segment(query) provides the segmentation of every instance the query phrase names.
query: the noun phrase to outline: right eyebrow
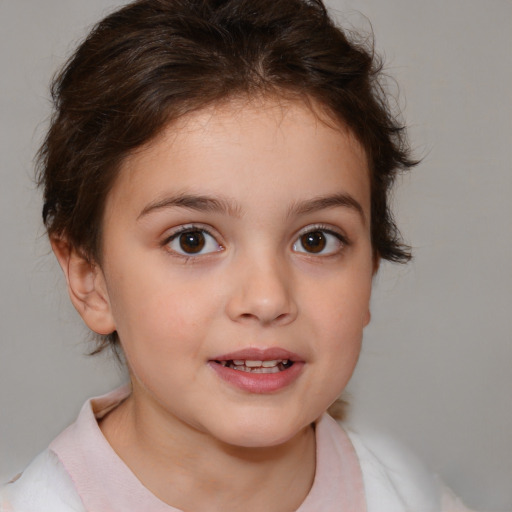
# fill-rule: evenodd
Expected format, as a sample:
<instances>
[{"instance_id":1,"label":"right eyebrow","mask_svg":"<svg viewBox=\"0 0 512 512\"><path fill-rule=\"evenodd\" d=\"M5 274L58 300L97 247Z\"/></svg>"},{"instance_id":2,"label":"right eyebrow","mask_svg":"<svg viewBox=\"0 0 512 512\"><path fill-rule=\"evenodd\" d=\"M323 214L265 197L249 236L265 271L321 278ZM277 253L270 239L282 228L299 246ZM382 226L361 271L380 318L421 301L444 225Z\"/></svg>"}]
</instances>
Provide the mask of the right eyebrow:
<instances>
[{"instance_id":1,"label":"right eyebrow","mask_svg":"<svg viewBox=\"0 0 512 512\"><path fill-rule=\"evenodd\" d=\"M309 200L298 202L289 210L289 214L302 215L311 213L325 209L340 207L348 208L350 210L358 214L364 225L367 221L365 211L359 202L351 195L347 193L338 193L327 196L322 196Z\"/></svg>"},{"instance_id":2,"label":"right eyebrow","mask_svg":"<svg viewBox=\"0 0 512 512\"><path fill-rule=\"evenodd\" d=\"M241 209L239 205L225 198L213 197L203 195L185 194L178 194L154 201L145 206L136 219L139 220L150 213L164 209L173 208L182 208L205 212L215 212L226 213L232 216L239 217L241 213Z\"/></svg>"}]
</instances>

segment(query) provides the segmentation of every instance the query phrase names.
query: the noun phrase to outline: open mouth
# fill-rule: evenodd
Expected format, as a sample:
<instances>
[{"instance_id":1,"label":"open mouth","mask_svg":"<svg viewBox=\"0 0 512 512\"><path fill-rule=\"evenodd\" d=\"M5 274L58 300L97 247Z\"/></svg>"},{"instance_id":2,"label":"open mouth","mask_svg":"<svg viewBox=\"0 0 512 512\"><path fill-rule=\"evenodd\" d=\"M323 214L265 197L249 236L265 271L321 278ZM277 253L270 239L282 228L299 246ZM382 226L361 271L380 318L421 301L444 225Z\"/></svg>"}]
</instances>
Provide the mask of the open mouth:
<instances>
[{"instance_id":1,"label":"open mouth","mask_svg":"<svg viewBox=\"0 0 512 512\"><path fill-rule=\"evenodd\" d=\"M250 347L236 351L217 355L210 360L209 364L219 377L230 385L243 391L253 394L262 394L278 392L292 385L300 376L304 370L305 362L300 355L278 347L272 347L264 349Z\"/></svg>"},{"instance_id":2,"label":"open mouth","mask_svg":"<svg viewBox=\"0 0 512 512\"><path fill-rule=\"evenodd\" d=\"M232 360L216 360L215 362L223 366L234 370L251 373L269 374L278 373L289 368L294 364L293 361L287 359L265 360L266 361L258 360L249 360L236 359Z\"/></svg>"}]
</instances>

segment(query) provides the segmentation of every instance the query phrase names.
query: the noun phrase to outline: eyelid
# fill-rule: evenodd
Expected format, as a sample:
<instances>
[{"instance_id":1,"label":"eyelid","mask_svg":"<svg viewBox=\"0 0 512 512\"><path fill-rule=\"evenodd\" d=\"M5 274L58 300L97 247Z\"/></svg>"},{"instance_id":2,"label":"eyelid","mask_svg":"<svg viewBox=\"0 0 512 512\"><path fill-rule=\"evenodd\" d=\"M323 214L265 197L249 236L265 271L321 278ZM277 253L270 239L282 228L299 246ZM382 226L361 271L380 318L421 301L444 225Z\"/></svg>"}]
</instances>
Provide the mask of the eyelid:
<instances>
[{"instance_id":1,"label":"eyelid","mask_svg":"<svg viewBox=\"0 0 512 512\"><path fill-rule=\"evenodd\" d=\"M182 234L197 231L204 233L213 239L219 248L217 251L212 251L205 253L188 254L179 252L169 247L168 249L170 253L177 256L187 258L196 258L199 256L203 256L224 250L223 244L219 241L220 235L209 226L198 223L191 223L178 226L162 240L161 245L163 247L169 246L169 244Z\"/></svg>"},{"instance_id":2,"label":"eyelid","mask_svg":"<svg viewBox=\"0 0 512 512\"><path fill-rule=\"evenodd\" d=\"M171 233L166 236L163 244L167 243L175 238L181 234L192 231L203 231L216 239L216 235L212 231L211 227L204 225L200 223L192 223L188 224L183 224L171 229Z\"/></svg>"},{"instance_id":3,"label":"eyelid","mask_svg":"<svg viewBox=\"0 0 512 512\"><path fill-rule=\"evenodd\" d=\"M337 237L342 242L347 245L351 244L348 237L344 234L342 230L331 225L320 223L318 224L310 224L299 230L295 237L297 239L303 235L310 232L315 231L322 231Z\"/></svg>"},{"instance_id":4,"label":"eyelid","mask_svg":"<svg viewBox=\"0 0 512 512\"><path fill-rule=\"evenodd\" d=\"M296 235L293 242L293 247L296 252L313 256L330 256L335 255L342 251L344 247L350 246L351 243L347 236L338 229L330 225L322 224L312 224L301 229ZM319 231L337 238L341 246L339 250L326 253L322 252L316 253L309 252L305 250L303 251L296 250L295 247L300 242L300 238L304 235L315 231Z\"/></svg>"}]
</instances>

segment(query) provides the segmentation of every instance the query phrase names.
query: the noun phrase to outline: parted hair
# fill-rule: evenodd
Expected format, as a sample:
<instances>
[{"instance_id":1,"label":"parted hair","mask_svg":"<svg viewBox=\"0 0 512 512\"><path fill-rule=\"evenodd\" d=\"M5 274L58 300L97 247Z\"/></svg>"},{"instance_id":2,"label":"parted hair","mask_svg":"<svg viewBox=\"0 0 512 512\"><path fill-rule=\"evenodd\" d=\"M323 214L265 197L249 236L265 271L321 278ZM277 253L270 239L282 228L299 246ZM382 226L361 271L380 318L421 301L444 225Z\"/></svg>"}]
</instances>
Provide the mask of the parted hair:
<instances>
[{"instance_id":1,"label":"parted hair","mask_svg":"<svg viewBox=\"0 0 512 512\"><path fill-rule=\"evenodd\" d=\"M95 26L53 81L51 91L54 108L48 132L38 154L37 179L44 192L43 220L50 238L62 238L91 261L101 265L102 218L107 197L125 158L136 149L149 142L173 121L186 114L231 98L261 95L302 99L322 106L331 117L352 132L365 150L369 166L371 189L371 239L375 257L403 263L410 259L410 250L403 244L389 207L390 189L398 173L414 165L403 126L391 108L381 81L382 63L373 50L373 44L356 41L334 23L321 0L137 0L110 14ZM102 339L101 348L117 341L116 333Z\"/></svg>"}]
</instances>

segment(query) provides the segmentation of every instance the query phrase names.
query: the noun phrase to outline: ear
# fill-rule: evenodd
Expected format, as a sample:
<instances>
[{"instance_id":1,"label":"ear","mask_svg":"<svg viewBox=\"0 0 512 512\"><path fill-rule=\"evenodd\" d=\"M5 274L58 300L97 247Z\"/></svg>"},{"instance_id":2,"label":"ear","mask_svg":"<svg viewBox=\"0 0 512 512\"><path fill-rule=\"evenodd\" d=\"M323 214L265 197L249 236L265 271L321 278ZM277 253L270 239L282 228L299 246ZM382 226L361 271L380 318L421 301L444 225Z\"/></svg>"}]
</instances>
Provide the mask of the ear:
<instances>
[{"instance_id":1,"label":"ear","mask_svg":"<svg viewBox=\"0 0 512 512\"><path fill-rule=\"evenodd\" d=\"M371 313L369 305L368 308L366 312L365 313L363 320L363 327L365 327L370 323L371 319Z\"/></svg>"},{"instance_id":2,"label":"ear","mask_svg":"<svg viewBox=\"0 0 512 512\"><path fill-rule=\"evenodd\" d=\"M372 278L374 278L379 270L381 258L380 257L376 252L373 257ZM370 305L368 305L368 308L364 315L363 322L364 327L365 327L369 324L371 320L371 316Z\"/></svg>"},{"instance_id":3,"label":"ear","mask_svg":"<svg viewBox=\"0 0 512 512\"><path fill-rule=\"evenodd\" d=\"M114 319L112 314L105 280L102 270L96 263L91 261L68 243L64 238L53 238L51 242L52 248L63 271L66 279L69 296L73 305L89 328L99 334L110 334L116 330Z\"/></svg>"},{"instance_id":4,"label":"ear","mask_svg":"<svg viewBox=\"0 0 512 512\"><path fill-rule=\"evenodd\" d=\"M375 254L373 258L373 277L375 277L380 267L381 257L379 256L381 255Z\"/></svg>"}]
</instances>

